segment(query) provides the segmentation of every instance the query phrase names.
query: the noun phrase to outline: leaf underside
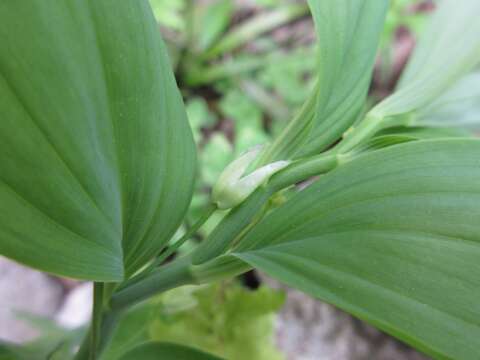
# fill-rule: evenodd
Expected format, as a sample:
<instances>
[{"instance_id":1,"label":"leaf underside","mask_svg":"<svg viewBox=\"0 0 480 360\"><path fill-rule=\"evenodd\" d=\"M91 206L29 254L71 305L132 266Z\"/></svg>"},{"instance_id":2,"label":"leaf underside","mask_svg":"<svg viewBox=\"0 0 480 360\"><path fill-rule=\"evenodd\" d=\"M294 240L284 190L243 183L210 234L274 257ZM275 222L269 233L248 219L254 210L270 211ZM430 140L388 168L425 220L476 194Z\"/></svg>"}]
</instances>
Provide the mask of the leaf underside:
<instances>
[{"instance_id":1,"label":"leaf underside","mask_svg":"<svg viewBox=\"0 0 480 360\"><path fill-rule=\"evenodd\" d=\"M0 254L41 270L71 277L105 281L117 281L139 268L165 243L179 225L190 199L195 159L193 143L180 96L162 43L147 1L79 0L72 1L36 0L25 2L7 0L0 2L0 36L3 40L0 61Z\"/></svg>"},{"instance_id":2,"label":"leaf underside","mask_svg":"<svg viewBox=\"0 0 480 360\"><path fill-rule=\"evenodd\" d=\"M411 142L394 146L361 156L337 169L295 196L252 229L233 254L251 265L288 284L335 305L373 324L387 332L431 355L458 359L475 358L478 354L478 340L480 336L480 232L480 141L460 139Z\"/></svg>"},{"instance_id":3,"label":"leaf underside","mask_svg":"<svg viewBox=\"0 0 480 360\"><path fill-rule=\"evenodd\" d=\"M429 105L471 71L480 61L480 22L478 22L478 14L480 10L480 2L473 0L443 0L438 6L422 36L398 83L396 91L372 109L376 116L382 117L399 115L420 110Z\"/></svg>"},{"instance_id":4,"label":"leaf underside","mask_svg":"<svg viewBox=\"0 0 480 360\"><path fill-rule=\"evenodd\" d=\"M299 154L310 155L325 149L337 140L356 120L363 111L371 78L376 53L388 6L388 1L383 0L373 2L368 0L356 1L343 0L339 1L309 1L310 6L315 23L319 46L318 64L319 88L312 129L305 145L299 150Z\"/></svg>"}]
</instances>

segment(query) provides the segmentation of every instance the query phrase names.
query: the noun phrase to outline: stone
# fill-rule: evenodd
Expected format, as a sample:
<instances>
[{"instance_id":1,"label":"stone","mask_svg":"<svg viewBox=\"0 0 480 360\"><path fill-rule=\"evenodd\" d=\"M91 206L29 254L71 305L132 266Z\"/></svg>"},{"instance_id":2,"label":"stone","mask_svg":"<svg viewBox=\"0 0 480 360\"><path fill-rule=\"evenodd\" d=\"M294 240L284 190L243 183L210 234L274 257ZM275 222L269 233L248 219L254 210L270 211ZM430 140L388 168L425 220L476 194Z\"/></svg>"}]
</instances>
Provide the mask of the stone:
<instances>
[{"instance_id":1,"label":"stone","mask_svg":"<svg viewBox=\"0 0 480 360\"><path fill-rule=\"evenodd\" d=\"M330 305L315 299L297 290L291 289L264 275L260 275L262 282L274 288L280 288L285 290L287 295L286 303L277 318L277 344L288 360L427 360L428 357L384 333L338 309Z\"/></svg>"},{"instance_id":2,"label":"stone","mask_svg":"<svg viewBox=\"0 0 480 360\"><path fill-rule=\"evenodd\" d=\"M16 311L52 318L62 302L63 294L63 289L60 283L46 274L26 267L0 256L0 339L17 343L33 340L40 333L25 321L18 319L15 313Z\"/></svg>"},{"instance_id":3,"label":"stone","mask_svg":"<svg viewBox=\"0 0 480 360\"><path fill-rule=\"evenodd\" d=\"M93 286L91 282L86 282L77 286L71 290L65 298L64 302L55 317L58 324L69 329L73 329L88 323L91 317L92 310Z\"/></svg>"}]
</instances>

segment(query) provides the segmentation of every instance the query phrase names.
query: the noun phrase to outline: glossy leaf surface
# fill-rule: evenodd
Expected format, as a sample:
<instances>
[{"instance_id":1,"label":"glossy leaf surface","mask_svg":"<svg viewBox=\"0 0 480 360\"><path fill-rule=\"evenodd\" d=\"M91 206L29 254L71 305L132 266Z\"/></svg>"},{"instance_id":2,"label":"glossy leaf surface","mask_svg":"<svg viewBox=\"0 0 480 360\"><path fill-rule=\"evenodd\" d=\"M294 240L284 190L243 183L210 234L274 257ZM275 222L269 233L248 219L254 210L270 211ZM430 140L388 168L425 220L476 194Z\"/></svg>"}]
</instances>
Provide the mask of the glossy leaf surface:
<instances>
[{"instance_id":1,"label":"glossy leaf surface","mask_svg":"<svg viewBox=\"0 0 480 360\"><path fill-rule=\"evenodd\" d=\"M422 350L435 356L459 359L475 358L478 354L478 340L480 336L480 232L480 140L453 139L410 142L363 155L331 172L275 210L255 227L240 244L233 254L251 265L288 284L335 305L367 321Z\"/></svg>"},{"instance_id":2,"label":"glossy leaf surface","mask_svg":"<svg viewBox=\"0 0 480 360\"><path fill-rule=\"evenodd\" d=\"M66 276L96 280L115 281L137 269L156 253L178 227L190 199L195 159L194 146L181 99L172 74L167 56L147 1L79 0L72 1L36 0L25 2L7 0L0 3L0 36L3 42L0 57L0 215L0 253L32 267Z\"/></svg>"}]
</instances>

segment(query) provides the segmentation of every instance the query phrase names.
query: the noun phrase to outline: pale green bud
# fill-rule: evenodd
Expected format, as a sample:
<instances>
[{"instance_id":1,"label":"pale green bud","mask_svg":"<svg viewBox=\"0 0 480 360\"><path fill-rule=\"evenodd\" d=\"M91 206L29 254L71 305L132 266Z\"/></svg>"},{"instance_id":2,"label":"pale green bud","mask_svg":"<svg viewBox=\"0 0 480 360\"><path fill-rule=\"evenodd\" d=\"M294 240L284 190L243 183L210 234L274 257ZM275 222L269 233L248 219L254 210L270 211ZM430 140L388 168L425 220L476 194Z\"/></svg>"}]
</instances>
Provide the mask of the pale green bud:
<instances>
[{"instance_id":1,"label":"pale green bud","mask_svg":"<svg viewBox=\"0 0 480 360\"><path fill-rule=\"evenodd\" d=\"M247 169L257 157L261 151L261 147L255 147L242 155L227 166L220 176L212 191L212 201L217 205L219 209L228 209L240 204L252 193L260 186L266 182L272 175L289 165L290 161L277 161L263 166L247 175L242 177Z\"/></svg>"}]
</instances>

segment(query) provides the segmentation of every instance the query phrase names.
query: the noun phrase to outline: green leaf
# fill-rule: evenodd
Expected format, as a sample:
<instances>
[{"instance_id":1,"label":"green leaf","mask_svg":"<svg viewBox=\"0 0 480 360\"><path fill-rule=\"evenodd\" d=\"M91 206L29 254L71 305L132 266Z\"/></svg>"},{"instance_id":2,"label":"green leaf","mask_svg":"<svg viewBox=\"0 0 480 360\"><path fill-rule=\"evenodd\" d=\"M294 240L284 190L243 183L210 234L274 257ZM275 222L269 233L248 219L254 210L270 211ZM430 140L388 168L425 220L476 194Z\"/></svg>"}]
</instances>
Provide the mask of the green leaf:
<instances>
[{"instance_id":1,"label":"green leaf","mask_svg":"<svg viewBox=\"0 0 480 360\"><path fill-rule=\"evenodd\" d=\"M376 52L388 5L388 0L375 1L363 0L320 1L310 0L309 4L315 23L317 36L319 44L317 70L319 83L304 107L303 111L292 121L268 151L265 162L277 159L287 159L293 156L310 155L322 151L338 139L341 135L358 117L362 113L369 85Z\"/></svg>"},{"instance_id":2,"label":"green leaf","mask_svg":"<svg viewBox=\"0 0 480 360\"><path fill-rule=\"evenodd\" d=\"M343 309L431 355L441 358L468 359L477 357L480 334L480 225L480 141L472 139L420 141L397 145L361 156L326 175L273 212L251 230L233 253L237 257L286 283Z\"/></svg>"},{"instance_id":3,"label":"green leaf","mask_svg":"<svg viewBox=\"0 0 480 360\"><path fill-rule=\"evenodd\" d=\"M450 126L455 127L462 127L476 130L480 129L480 72L475 72L466 76L460 80L449 90L419 112L417 117L413 122L423 125L439 127L440 126L446 127Z\"/></svg>"},{"instance_id":4,"label":"green leaf","mask_svg":"<svg viewBox=\"0 0 480 360\"><path fill-rule=\"evenodd\" d=\"M363 111L372 73L374 62L388 7L388 1L351 1L347 0L337 1L320 1L310 0L309 4L315 21L319 46L319 55L318 74L320 85L318 93L313 127L306 145L299 153L306 154L311 154L320 152L337 140L359 116Z\"/></svg>"},{"instance_id":5,"label":"green leaf","mask_svg":"<svg viewBox=\"0 0 480 360\"><path fill-rule=\"evenodd\" d=\"M418 138L413 135L401 134L390 134L386 135L380 135L373 138L365 142L354 148L346 154L337 155L341 164L342 161L349 161L358 156L365 153L378 150L395 145L412 141L418 140Z\"/></svg>"},{"instance_id":6,"label":"green leaf","mask_svg":"<svg viewBox=\"0 0 480 360\"><path fill-rule=\"evenodd\" d=\"M158 342L147 342L129 351L122 356L119 360L130 360L134 359L139 360L154 360L163 359L167 360L171 359L180 360L220 360L220 358L189 347L174 344Z\"/></svg>"},{"instance_id":7,"label":"green leaf","mask_svg":"<svg viewBox=\"0 0 480 360\"><path fill-rule=\"evenodd\" d=\"M115 331L111 340L104 351L101 356L101 360L118 360L124 353L140 344L150 340L148 334L148 325L154 317L157 311L151 304L150 302L146 303L145 302L128 310L125 315L123 315Z\"/></svg>"},{"instance_id":8,"label":"green leaf","mask_svg":"<svg viewBox=\"0 0 480 360\"><path fill-rule=\"evenodd\" d=\"M471 137L473 134L465 129L452 127L442 128L444 127L433 127L411 126L399 126L393 127L386 128L376 134L376 136L393 135L400 135L414 138L419 140L432 139L444 138L465 137Z\"/></svg>"},{"instance_id":9,"label":"green leaf","mask_svg":"<svg viewBox=\"0 0 480 360\"><path fill-rule=\"evenodd\" d=\"M397 91L379 104L370 112L379 118L407 113L420 109L428 105L465 75L471 71L480 60L480 23L477 16L480 11L480 2L473 0L443 0L439 5L426 28L414 53L402 75Z\"/></svg>"},{"instance_id":10,"label":"green leaf","mask_svg":"<svg viewBox=\"0 0 480 360\"><path fill-rule=\"evenodd\" d=\"M0 175L0 254L41 270L65 276L103 281L118 281L132 273L152 257L176 230L188 206L192 190L195 152L182 101L171 72L167 55L147 1L118 2L113 0L66 1L40 0L21 2L7 0L0 3L0 36L2 40L2 51L0 55L0 161L2 168Z\"/></svg>"}]
</instances>

